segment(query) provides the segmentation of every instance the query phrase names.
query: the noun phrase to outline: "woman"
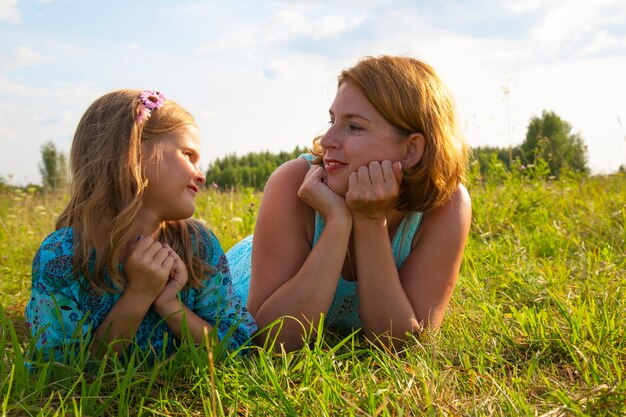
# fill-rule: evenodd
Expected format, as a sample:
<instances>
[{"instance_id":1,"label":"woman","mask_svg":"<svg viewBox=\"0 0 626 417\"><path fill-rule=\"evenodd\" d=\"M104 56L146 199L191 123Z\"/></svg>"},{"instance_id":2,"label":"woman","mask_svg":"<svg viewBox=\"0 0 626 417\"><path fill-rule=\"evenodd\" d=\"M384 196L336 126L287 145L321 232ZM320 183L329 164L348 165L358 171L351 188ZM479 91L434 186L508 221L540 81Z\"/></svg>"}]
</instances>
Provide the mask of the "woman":
<instances>
[{"instance_id":1,"label":"woman","mask_svg":"<svg viewBox=\"0 0 626 417\"><path fill-rule=\"evenodd\" d=\"M291 317L268 332L258 332L257 341L275 337L285 350L301 348L306 333L316 329L322 315L327 326L345 330L362 327L367 336L388 344L403 340L411 333L439 327L458 276L462 255L470 227L471 207L469 195L462 183L467 163L467 148L457 126L452 97L432 68L423 62L405 57L367 57L340 74L336 97L330 109L330 127L324 135L314 141L313 153L285 163L277 169L268 180L258 215L254 236L239 243L227 255L231 264L235 287L244 298L260 329L283 317Z\"/></svg>"}]
</instances>

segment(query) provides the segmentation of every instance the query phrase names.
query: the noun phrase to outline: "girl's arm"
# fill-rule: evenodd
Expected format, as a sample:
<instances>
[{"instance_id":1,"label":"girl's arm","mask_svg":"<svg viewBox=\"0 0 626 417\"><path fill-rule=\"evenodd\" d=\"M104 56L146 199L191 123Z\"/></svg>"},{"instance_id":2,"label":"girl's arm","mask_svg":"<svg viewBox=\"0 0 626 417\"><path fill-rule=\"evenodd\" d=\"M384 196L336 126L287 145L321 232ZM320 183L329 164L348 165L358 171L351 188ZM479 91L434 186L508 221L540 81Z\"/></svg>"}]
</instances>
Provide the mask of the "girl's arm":
<instances>
[{"instance_id":1,"label":"girl's arm","mask_svg":"<svg viewBox=\"0 0 626 417\"><path fill-rule=\"evenodd\" d=\"M157 312L165 321L170 330L173 332L177 340L181 340L184 335L184 326L187 329L195 344L199 345L204 343L204 334L210 332L214 329L208 322L204 320L182 303L177 303L177 305L172 305L160 308L154 307Z\"/></svg>"},{"instance_id":2,"label":"girl's arm","mask_svg":"<svg viewBox=\"0 0 626 417\"><path fill-rule=\"evenodd\" d=\"M171 248L149 237L143 237L129 247L129 253L124 264L124 270L126 278L126 287L120 298L108 313L104 320L93 332L94 342L90 350L95 354L99 354L105 345L117 340L131 341L134 337L149 308L166 285L176 258L171 256ZM120 343L114 343L111 347L116 353L124 350L126 344Z\"/></svg>"},{"instance_id":3,"label":"girl's arm","mask_svg":"<svg viewBox=\"0 0 626 417\"><path fill-rule=\"evenodd\" d=\"M232 286L228 264L222 248L214 234L203 225L194 223L195 241L204 248L201 252L205 255L205 262L214 267L214 273L206 276L201 288L197 292L193 305L187 306L180 302L178 298L178 293L185 285L188 276L184 263L176 253L172 254L176 259L171 278L163 291L153 304L158 314L165 319L167 325L179 341L184 335L185 326L196 344L201 344L205 342L205 334L216 329L219 340L224 341L232 351L249 342L256 329L256 323L241 301L236 295Z\"/></svg>"},{"instance_id":4,"label":"girl's arm","mask_svg":"<svg viewBox=\"0 0 626 417\"><path fill-rule=\"evenodd\" d=\"M91 320L85 312L85 306L80 304L78 290L81 284L74 272L73 263L73 233L67 228L52 234L45 239L35 255L32 266L32 276L31 295L25 310L25 318L33 336L37 336L36 348L41 350L45 358L61 361L67 360L66 353L73 353L76 347L89 342Z\"/></svg>"},{"instance_id":5,"label":"girl's arm","mask_svg":"<svg viewBox=\"0 0 626 417\"><path fill-rule=\"evenodd\" d=\"M170 249L169 256L174 257L174 263L167 282L160 294L157 296L153 303L154 308L158 315L164 319L167 326L174 334L177 340L181 340L183 336L183 327L186 326L195 344L201 344L203 340L205 332L211 332L212 326L192 311L178 299L178 295L188 281L188 275L185 264L177 253Z\"/></svg>"},{"instance_id":6,"label":"girl's arm","mask_svg":"<svg viewBox=\"0 0 626 417\"><path fill-rule=\"evenodd\" d=\"M280 333L259 331L257 341L262 343L269 337L288 350L298 349L303 343L303 336L316 328L321 314L326 314L331 306L345 257L352 225L352 220L343 198L330 190L323 182L324 170L318 166L309 167L305 160L299 159L284 164L273 173L267 184L257 218L253 243L251 283L248 301L248 307L262 329L281 317L293 317L283 321ZM315 247L311 249L315 211L322 213L326 226Z\"/></svg>"},{"instance_id":7,"label":"girl's arm","mask_svg":"<svg viewBox=\"0 0 626 417\"><path fill-rule=\"evenodd\" d=\"M425 216L416 246L399 272L393 257L385 213L389 212L391 203L395 201L401 176L400 166L394 167L388 160L382 163L374 162L367 167L363 167L351 177L350 190L347 197L349 206L353 209L355 250L359 284L358 288L361 317L366 334L386 344L405 339L408 332L418 331L425 327L438 328L457 279L463 250L469 229L471 212L469 196L461 185L450 201ZM368 180L367 185L358 179Z\"/></svg>"}]
</instances>

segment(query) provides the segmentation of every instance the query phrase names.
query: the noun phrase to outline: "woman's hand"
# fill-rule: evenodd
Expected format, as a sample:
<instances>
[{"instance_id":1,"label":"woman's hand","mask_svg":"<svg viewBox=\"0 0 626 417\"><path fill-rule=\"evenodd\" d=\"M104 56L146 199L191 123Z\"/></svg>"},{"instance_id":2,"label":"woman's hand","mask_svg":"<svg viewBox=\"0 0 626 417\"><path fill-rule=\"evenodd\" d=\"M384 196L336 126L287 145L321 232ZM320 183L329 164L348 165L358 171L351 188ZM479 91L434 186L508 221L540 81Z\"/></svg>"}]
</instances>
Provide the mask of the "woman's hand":
<instances>
[{"instance_id":1,"label":"woman's hand","mask_svg":"<svg viewBox=\"0 0 626 417\"><path fill-rule=\"evenodd\" d=\"M167 283L161 292L154 301L153 305L158 314L161 316L172 314L178 312L180 308L178 297L178 293L183 289L186 284L188 279L188 275L185 264L177 253L170 248L169 245L165 245L169 250L169 256L175 259Z\"/></svg>"},{"instance_id":2,"label":"woman's hand","mask_svg":"<svg viewBox=\"0 0 626 417\"><path fill-rule=\"evenodd\" d=\"M163 290L169 278L176 259L171 254L172 250L168 246L156 241L150 237L142 237L129 246L128 254L124 263L124 270L127 282L125 292L144 300L149 300L151 304Z\"/></svg>"},{"instance_id":3,"label":"woman's hand","mask_svg":"<svg viewBox=\"0 0 626 417\"><path fill-rule=\"evenodd\" d=\"M357 172L352 173L349 180L349 187L346 196L346 205L352 213L353 217L357 217L375 220L376 219L385 219L388 211L393 207L397 200L399 194L401 181L403 176L401 163L385 160L381 162L374 161L360 167Z\"/></svg>"},{"instance_id":4,"label":"woman's hand","mask_svg":"<svg viewBox=\"0 0 626 417\"><path fill-rule=\"evenodd\" d=\"M320 213L327 223L331 216L343 216L346 218L350 218L349 210L347 209L345 199L340 195L336 193L326 185L323 181L326 176L326 173L323 167L316 165L312 165L306 175L298 192L298 197L316 211Z\"/></svg>"}]
</instances>

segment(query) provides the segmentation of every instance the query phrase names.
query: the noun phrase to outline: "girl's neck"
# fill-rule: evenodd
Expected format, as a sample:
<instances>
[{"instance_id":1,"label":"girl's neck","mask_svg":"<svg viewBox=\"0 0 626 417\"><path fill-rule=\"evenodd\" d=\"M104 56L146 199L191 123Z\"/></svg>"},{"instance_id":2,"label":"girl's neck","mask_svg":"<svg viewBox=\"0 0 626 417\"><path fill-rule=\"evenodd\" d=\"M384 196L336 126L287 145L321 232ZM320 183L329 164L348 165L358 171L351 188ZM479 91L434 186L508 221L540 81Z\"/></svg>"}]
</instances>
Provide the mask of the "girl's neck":
<instances>
[{"instance_id":1,"label":"girl's neck","mask_svg":"<svg viewBox=\"0 0 626 417\"><path fill-rule=\"evenodd\" d=\"M161 223L158 219L140 212L136 219L134 223L135 232L135 236L149 236L155 239L158 237L162 221Z\"/></svg>"},{"instance_id":2,"label":"girl's neck","mask_svg":"<svg viewBox=\"0 0 626 417\"><path fill-rule=\"evenodd\" d=\"M136 233L134 234L138 237L140 236L144 237L149 236L153 238L153 239L157 239L159 235L160 227L160 225L154 226L137 225L135 228Z\"/></svg>"}]
</instances>

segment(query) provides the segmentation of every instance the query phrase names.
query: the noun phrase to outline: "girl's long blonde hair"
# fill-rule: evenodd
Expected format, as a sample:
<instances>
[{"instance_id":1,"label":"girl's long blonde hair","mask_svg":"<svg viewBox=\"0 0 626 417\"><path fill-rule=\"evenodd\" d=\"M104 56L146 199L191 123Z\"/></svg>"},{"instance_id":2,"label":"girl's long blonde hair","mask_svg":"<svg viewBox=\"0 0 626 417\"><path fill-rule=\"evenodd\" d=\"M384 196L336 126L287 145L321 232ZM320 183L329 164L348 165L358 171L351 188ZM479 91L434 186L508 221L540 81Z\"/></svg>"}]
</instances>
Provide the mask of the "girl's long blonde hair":
<instances>
[{"instance_id":1,"label":"girl's long blonde hair","mask_svg":"<svg viewBox=\"0 0 626 417\"><path fill-rule=\"evenodd\" d=\"M74 227L74 266L77 273L81 273L97 293L122 291L126 283L120 266L128 246L137 236L132 236L133 228L143 204L143 197L147 184L143 171L142 161L150 159L153 155L142 155L142 143L154 142L160 135L177 131L188 125L196 125L193 117L174 101L166 100L162 108L153 110L147 121L138 121L138 116L143 106L139 98L141 91L125 89L112 92L97 99L87 110L79 122L73 140L70 159L71 177L71 197L68 205L57 219L56 230L66 227ZM188 285L196 288L200 286L206 272L212 271L212 267L203 261L203 248L199 222L192 219L161 222L158 239L172 247L185 263L189 276ZM110 284L106 279L107 274L110 278Z\"/></svg>"}]
</instances>

